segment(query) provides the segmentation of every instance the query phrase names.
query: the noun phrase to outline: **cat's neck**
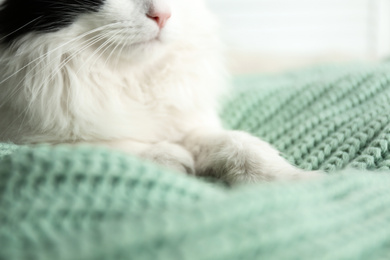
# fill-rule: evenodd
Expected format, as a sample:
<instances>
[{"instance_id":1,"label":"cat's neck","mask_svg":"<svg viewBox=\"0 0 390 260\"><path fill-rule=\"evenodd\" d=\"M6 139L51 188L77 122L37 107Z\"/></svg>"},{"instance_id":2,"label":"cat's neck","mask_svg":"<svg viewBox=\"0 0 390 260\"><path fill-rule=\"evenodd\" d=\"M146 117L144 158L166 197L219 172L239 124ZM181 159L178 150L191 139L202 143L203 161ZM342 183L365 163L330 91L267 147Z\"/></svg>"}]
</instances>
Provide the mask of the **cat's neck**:
<instances>
[{"instance_id":1,"label":"cat's neck","mask_svg":"<svg viewBox=\"0 0 390 260\"><path fill-rule=\"evenodd\" d=\"M29 55L26 49L23 55L16 56L21 60L12 62L9 75L12 71L18 71L4 86L12 93L11 86L18 86L13 103L8 104L23 115L14 115L22 120L2 123L16 126L13 129L29 129L28 135L20 132L17 136L28 136L23 142L39 139L39 135L47 139L39 141L56 141L128 138L135 136L144 136L148 142L162 139L161 134L176 135L171 132L180 132L185 114L191 114L191 118L202 118L196 114L215 114L216 98L220 93L223 86L221 61L217 55L195 50L185 49L168 52L152 62L143 62L138 65L124 60L111 62L102 54L101 57L91 55L92 49L78 53L48 46L36 46L34 55ZM156 131L155 123L161 129L167 126L166 131Z\"/></svg>"}]
</instances>

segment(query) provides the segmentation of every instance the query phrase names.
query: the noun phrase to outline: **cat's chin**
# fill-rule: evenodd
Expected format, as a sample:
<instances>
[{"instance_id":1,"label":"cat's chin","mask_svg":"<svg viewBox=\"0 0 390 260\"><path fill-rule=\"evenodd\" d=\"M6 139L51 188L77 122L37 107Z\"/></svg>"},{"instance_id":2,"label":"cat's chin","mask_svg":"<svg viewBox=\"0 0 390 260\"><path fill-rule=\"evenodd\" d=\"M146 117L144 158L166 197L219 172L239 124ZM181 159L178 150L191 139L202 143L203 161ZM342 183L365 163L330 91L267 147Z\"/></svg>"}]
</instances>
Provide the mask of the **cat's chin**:
<instances>
[{"instance_id":1,"label":"cat's chin","mask_svg":"<svg viewBox=\"0 0 390 260\"><path fill-rule=\"evenodd\" d=\"M163 44L159 36L157 36L153 38L152 39L135 43L129 45L130 49L132 47L142 48L143 47L147 48L155 45L159 45Z\"/></svg>"},{"instance_id":2,"label":"cat's chin","mask_svg":"<svg viewBox=\"0 0 390 260\"><path fill-rule=\"evenodd\" d=\"M128 64L135 64L155 62L157 60L165 54L167 50L167 44L158 37L153 38L153 39L141 42L126 44L118 47L119 51L114 55L112 55L112 60L115 62L124 62Z\"/></svg>"}]
</instances>

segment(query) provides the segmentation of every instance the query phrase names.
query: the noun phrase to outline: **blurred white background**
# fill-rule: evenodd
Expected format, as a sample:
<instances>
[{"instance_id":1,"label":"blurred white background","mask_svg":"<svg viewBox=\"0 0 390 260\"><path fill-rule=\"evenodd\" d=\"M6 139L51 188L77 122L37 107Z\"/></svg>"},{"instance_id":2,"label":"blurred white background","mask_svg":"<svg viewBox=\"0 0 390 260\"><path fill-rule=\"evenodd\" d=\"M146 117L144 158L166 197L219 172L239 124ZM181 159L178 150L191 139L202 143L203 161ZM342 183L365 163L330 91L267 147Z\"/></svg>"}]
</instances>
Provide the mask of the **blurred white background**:
<instances>
[{"instance_id":1,"label":"blurred white background","mask_svg":"<svg viewBox=\"0 0 390 260\"><path fill-rule=\"evenodd\" d=\"M390 56L390 0L207 0L208 4L213 12L218 16L221 28L221 35L229 50L230 69L236 74L269 71L277 71L326 62L335 62L357 60L378 60Z\"/></svg>"}]
</instances>

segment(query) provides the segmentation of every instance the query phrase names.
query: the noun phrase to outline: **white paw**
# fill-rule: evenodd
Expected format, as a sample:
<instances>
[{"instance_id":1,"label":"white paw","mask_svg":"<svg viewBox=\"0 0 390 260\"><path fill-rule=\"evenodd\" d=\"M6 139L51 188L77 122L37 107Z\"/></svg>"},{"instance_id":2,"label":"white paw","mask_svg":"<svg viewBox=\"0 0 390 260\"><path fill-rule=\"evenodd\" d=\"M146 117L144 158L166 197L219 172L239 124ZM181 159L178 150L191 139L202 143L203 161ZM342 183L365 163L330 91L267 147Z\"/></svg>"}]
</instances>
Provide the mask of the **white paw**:
<instances>
[{"instance_id":1,"label":"white paw","mask_svg":"<svg viewBox=\"0 0 390 260\"><path fill-rule=\"evenodd\" d=\"M321 176L319 172L309 172L298 169L290 164L283 158L279 154L279 152L266 142L259 139L244 132L234 131L220 131L211 133L194 133L188 136L184 142L185 147L191 151L194 155L196 175L211 176L224 180L230 183L247 183L266 182L276 180L288 180L309 179Z\"/></svg>"},{"instance_id":2,"label":"white paw","mask_svg":"<svg viewBox=\"0 0 390 260\"><path fill-rule=\"evenodd\" d=\"M191 174L195 174L194 160L190 152L183 147L179 145L171 143L166 142L162 142L151 146L140 154L140 156L147 159L164 166L173 169L177 171L186 173Z\"/></svg>"}]
</instances>

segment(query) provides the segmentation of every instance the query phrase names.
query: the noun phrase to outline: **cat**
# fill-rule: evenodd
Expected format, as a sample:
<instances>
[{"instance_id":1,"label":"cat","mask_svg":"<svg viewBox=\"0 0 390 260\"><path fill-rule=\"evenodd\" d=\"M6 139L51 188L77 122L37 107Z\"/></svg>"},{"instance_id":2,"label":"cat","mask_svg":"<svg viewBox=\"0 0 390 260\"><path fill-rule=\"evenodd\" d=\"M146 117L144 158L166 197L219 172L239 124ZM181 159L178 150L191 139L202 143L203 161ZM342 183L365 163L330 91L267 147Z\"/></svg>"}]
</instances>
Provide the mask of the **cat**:
<instances>
[{"instance_id":1,"label":"cat","mask_svg":"<svg viewBox=\"0 0 390 260\"><path fill-rule=\"evenodd\" d=\"M278 151L265 141L241 131L224 130L218 116L219 98L227 92L226 76L221 49L221 44L216 32L218 27L217 22L202 0L0 0L0 141L21 144L85 144L105 146L145 158L178 171L199 176L211 176L233 184L278 180L306 179L318 176L317 172L304 171L293 166L280 156Z\"/></svg>"}]
</instances>

